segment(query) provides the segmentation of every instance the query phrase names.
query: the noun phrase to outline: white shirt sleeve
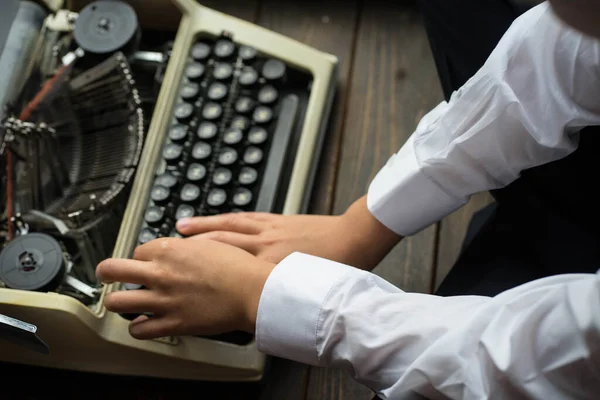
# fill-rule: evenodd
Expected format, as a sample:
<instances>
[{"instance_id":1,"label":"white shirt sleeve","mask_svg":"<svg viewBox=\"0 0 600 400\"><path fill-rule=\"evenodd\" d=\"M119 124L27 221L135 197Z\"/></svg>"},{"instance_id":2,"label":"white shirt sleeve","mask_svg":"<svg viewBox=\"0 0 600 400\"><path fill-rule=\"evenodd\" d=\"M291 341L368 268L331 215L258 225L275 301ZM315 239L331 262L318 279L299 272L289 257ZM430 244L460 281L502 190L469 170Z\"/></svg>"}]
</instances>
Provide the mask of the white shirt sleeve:
<instances>
[{"instance_id":1,"label":"white shirt sleeve","mask_svg":"<svg viewBox=\"0 0 600 400\"><path fill-rule=\"evenodd\" d=\"M600 391L600 275L584 274L562 275L538 280L505 292L493 298L476 296L443 297L404 292L373 274L344 265L296 252L278 265L268 279L260 302L256 333L259 349L265 353L314 365L348 368L358 381L371 388L383 399L399 399L410 393L418 393L432 399L518 399L525 398L548 399L596 399Z\"/></svg>"},{"instance_id":2,"label":"white shirt sleeve","mask_svg":"<svg viewBox=\"0 0 600 400\"><path fill-rule=\"evenodd\" d=\"M390 229L403 236L411 235L439 220L465 203L472 194L505 186L519 177L521 171L565 157L575 150L578 144L578 132L585 126L600 124L600 41L583 35L562 23L545 2L525 13L513 23L485 64L448 102L442 102L421 120L416 130L399 152L392 157L373 180L367 196L367 205L372 214Z\"/></svg>"}]
</instances>

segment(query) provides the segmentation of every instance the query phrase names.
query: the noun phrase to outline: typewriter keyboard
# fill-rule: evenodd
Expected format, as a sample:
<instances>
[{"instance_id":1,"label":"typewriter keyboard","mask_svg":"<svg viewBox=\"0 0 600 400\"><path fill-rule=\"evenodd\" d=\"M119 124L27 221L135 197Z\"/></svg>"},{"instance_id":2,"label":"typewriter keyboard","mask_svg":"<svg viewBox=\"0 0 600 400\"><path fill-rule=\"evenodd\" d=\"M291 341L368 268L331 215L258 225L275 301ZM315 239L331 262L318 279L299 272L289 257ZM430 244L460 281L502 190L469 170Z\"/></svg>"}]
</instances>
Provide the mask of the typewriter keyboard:
<instances>
[{"instance_id":1,"label":"typewriter keyboard","mask_svg":"<svg viewBox=\"0 0 600 400\"><path fill-rule=\"evenodd\" d=\"M212 215L228 212L253 211L272 212L279 187L298 110L298 97L286 90L287 65L281 61L262 57L251 47L237 45L225 36L212 41L199 40L191 48L175 106L172 111L172 121L167 133L160 162L138 239L139 245L159 237L180 236L175 228L176 221L185 217Z\"/></svg>"}]
</instances>

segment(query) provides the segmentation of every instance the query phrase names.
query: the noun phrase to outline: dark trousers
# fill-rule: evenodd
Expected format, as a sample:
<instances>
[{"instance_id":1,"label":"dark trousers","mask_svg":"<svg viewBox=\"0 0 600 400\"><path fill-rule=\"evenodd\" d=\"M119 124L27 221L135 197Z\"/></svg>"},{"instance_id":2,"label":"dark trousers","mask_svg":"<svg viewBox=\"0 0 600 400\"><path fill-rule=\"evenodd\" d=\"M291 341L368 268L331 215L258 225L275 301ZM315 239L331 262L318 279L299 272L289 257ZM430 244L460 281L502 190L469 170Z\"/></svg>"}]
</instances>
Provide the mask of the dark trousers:
<instances>
[{"instance_id":1,"label":"dark trousers","mask_svg":"<svg viewBox=\"0 0 600 400\"><path fill-rule=\"evenodd\" d=\"M595 273L600 267L600 212L595 187L599 170L595 161L600 144L599 127L588 127L581 132L579 150L564 159L522 172L521 177L507 187L492 192L495 203L476 214L471 222L459 258L435 294L444 296L461 295L482 295L493 296L503 291L542 277L564 273ZM515 0L419 0L440 80L446 99L478 71L514 20L532 6Z\"/></svg>"},{"instance_id":2,"label":"dark trousers","mask_svg":"<svg viewBox=\"0 0 600 400\"><path fill-rule=\"evenodd\" d=\"M470 226L460 257L435 294L446 295L476 294L492 296L521 284L550 275L573 272L596 272L600 261L600 254L596 249L600 243L594 222L600 222L596 206L588 200L597 197L590 193L591 181L573 179L590 169L597 170L593 161L598 133L580 138L580 150L566 159L523 172L522 177L508 187L491 193L497 202L476 214ZM419 0L439 76L446 99L478 71L514 20L532 6L516 0Z\"/></svg>"}]
</instances>

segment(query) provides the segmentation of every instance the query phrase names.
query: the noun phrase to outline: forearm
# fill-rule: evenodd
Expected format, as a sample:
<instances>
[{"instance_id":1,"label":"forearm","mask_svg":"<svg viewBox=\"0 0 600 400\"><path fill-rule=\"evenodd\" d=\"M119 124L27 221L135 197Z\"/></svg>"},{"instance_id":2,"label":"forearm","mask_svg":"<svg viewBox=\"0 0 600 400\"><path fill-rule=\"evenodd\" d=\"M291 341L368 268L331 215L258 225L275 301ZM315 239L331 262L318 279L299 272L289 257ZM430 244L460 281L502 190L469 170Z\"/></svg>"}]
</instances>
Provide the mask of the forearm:
<instances>
[{"instance_id":1,"label":"forearm","mask_svg":"<svg viewBox=\"0 0 600 400\"><path fill-rule=\"evenodd\" d=\"M537 398L587 398L600 390L600 383L595 379L600 373L600 275L570 275L547 278L519 287L493 298L474 296L443 297L404 292L372 274L329 261L295 253L275 268L266 284L258 314L257 338L260 349L269 354L315 365L345 368L351 370L357 380L374 390L383 398L396 399L411 391L433 398L487 398L493 393L497 398L520 398L526 396Z\"/></svg>"}]
</instances>

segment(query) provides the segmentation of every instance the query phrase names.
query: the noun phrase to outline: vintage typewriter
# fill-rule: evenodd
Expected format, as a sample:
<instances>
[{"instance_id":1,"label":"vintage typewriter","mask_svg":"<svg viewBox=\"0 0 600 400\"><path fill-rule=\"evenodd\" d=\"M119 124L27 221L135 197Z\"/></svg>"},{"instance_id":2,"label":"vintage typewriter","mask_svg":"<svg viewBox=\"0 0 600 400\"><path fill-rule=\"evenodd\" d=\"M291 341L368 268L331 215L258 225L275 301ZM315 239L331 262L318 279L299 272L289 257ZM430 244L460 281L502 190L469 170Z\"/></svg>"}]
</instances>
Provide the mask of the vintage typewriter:
<instances>
[{"instance_id":1,"label":"vintage typewriter","mask_svg":"<svg viewBox=\"0 0 600 400\"><path fill-rule=\"evenodd\" d=\"M128 333L129 316L108 312L102 305L103 296L112 291L136 289L127 283L102 286L95 280L95 265L107 257L130 257L135 247L158 237L177 235L174 221L184 216L255 210L279 213L305 212L334 91L337 58L255 25L208 8L192 0L19 1L3 0L0 9L0 144L0 361L93 372L200 380L243 381L261 380L268 360L257 349L252 336L237 332L211 337L172 337L146 341L134 340Z\"/></svg>"}]
</instances>

